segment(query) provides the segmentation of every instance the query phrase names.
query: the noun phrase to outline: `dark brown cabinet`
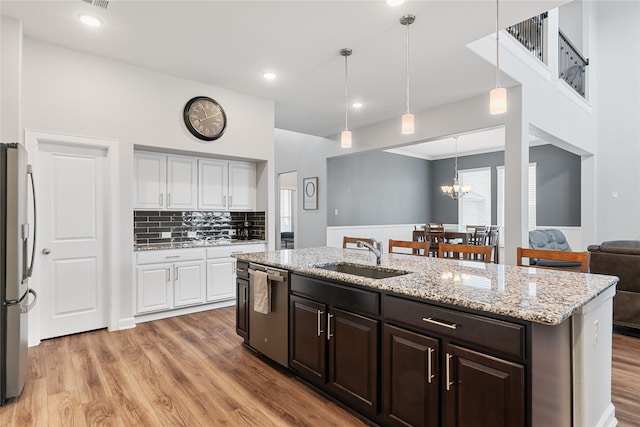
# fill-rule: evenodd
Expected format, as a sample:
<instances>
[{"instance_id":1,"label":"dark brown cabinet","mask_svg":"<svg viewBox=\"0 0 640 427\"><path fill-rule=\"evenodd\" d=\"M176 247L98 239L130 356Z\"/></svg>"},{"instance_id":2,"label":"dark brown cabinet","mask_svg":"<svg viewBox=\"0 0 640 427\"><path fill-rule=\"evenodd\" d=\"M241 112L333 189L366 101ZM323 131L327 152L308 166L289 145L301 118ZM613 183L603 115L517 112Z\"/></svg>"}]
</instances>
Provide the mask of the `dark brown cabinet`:
<instances>
[{"instance_id":1,"label":"dark brown cabinet","mask_svg":"<svg viewBox=\"0 0 640 427\"><path fill-rule=\"evenodd\" d=\"M448 427L469 426L479 427L526 426L525 409L525 366L497 356L519 354L522 346L521 339L524 335L520 325L433 306L423 303L387 296L385 300L385 323L383 327L382 373L383 383L383 416L386 424L404 426L444 426ZM486 352L476 351L459 344L467 342L472 346L487 346ZM489 348L492 341L496 348Z\"/></svg>"},{"instance_id":2,"label":"dark brown cabinet","mask_svg":"<svg viewBox=\"0 0 640 427\"><path fill-rule=\"evenodd\" d=\"M383 330L383 415L386 422L391 425L398 426L431 426L435 427L439 425L440 404L439 399L439 344L438 340L397 327L389 325L384 325Z\"/></svg>"},{"instance_id":3,"label":"dark brown cabinet","mask_svg":"<svg viewBox=\"0 0 640 427\"><path fill-rule=\"evenodd\" d=\"M525 426L524 366L454 345L448 344L445 348L445 358L444 399L445 413L443 425L448 427L461 426L496 427Z\"/></svg>"},{"instance_id":4,"label":"dark brown cabinet","mask_svg":"<svg viewBox=\"0 0 640 427\"><path fill-rule=\"evenodd\" d=\"M249 330L248 328L249 324L249 309L248 305L249 285L248 264L239 262L238 261L236 271L237 276L236 281L236 293L237 297L236 304L236 328L237 334L244 338L246 342L248 340Z\"/></svg>"},{"instance_id":5,"label":"dark brown cabinet","mask_svg":"<svg viewBox=\"0 0 640 427\"><path fill-rule=\"evenodd\" d=\"M290 298L291 331L290 366L304 379L324 390L364 415L375 417L378 411L378 345L379 321L321 302L293 295ZM292 290L296 285L295 275L292 279Z\"/></svg>"}]
</instances>

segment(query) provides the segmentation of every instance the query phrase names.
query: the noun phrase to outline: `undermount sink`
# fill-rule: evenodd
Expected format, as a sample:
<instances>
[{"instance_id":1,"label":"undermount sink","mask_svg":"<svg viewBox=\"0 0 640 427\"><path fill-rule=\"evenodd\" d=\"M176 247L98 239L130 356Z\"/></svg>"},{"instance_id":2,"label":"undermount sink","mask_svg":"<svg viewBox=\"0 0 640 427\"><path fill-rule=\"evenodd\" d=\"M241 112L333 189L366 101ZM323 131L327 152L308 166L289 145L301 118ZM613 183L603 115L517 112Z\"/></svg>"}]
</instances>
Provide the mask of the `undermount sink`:
<instances>
[{"instance_id":1,"label":"undermount sink","mask_svg":"<svg viewBox=\"0 0 640 427\"><path fill-rule=\"evenodd\" d=\"M403 275L408 274L409 272L397 270L390 270L382 269L377 267L361 265L361 266L351 264L337 263L338 264L333 264L317 266L317 268L347 274L375 279L381 279L400 276Z\"/></svg>"}]
</instances>

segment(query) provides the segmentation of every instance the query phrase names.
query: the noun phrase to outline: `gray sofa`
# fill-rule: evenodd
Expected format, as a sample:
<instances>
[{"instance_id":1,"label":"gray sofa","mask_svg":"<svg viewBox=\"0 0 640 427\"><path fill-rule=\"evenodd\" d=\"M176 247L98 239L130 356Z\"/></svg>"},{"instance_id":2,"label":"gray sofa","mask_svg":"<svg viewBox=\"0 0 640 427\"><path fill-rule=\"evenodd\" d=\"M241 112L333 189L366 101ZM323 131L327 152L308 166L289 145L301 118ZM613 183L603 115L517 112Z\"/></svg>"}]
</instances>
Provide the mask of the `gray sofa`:
<instances>
[{"instance_id":1,"label":"gray sofa","mask_svg":"<svg viewBox=\"0 0 640 427\"><path fill-rule=\"evenodd\" d=\"M590 272L594 273L618 276L619 280L613 303L613 321L615 325L633 328L640 333L640 241L634 240L620 240L618 241L606 241L598 245L592 245L587 248L590 253Z\"/></svg>"},{"instance_id":2,"label":"gray sofa","mask_svg":"<svg viewBox=\"0 0 640 427\"><path fill-rule=\"evenodd\" d=\"M560 230L554 229L546 229L542 230L535 230L529 231L529 247L533 249L569 251L573 251L572 250L565 236ZM537 259L530 259L530 265L535 265L547 267L557 267L567 269L573 269L580 270L581 264L572 262Z\"/></svg>"}]
</instances>

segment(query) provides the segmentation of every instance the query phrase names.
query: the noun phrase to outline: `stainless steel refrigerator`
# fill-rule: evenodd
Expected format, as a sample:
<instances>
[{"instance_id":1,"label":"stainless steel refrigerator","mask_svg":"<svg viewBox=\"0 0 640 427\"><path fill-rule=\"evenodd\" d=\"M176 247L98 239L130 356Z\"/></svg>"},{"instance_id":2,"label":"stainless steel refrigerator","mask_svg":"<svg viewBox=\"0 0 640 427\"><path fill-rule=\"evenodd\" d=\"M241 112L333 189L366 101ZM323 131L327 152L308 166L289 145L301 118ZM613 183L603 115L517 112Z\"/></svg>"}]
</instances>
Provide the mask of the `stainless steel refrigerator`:
<instances>
[{"instance_id":1,"label":"stainless steel refrigerator","mask_svg":"<svg viewBox=\"0 0 640 427\"><path fill-rule=\"evenodd\" d=\"M34 291L30 289L28 280L32 273L35 250L35 226L31 229L28 219L29 190L34 191L33 175L30 167L27 163L27 153L22 144L0 144L0 326L0 405L4 405L8 400L19 396L25 385L27 374L28 325L27 320L28 312L34 305L37 297ZM32 199L35 224L35 193ZM32 241L30 255L29 242ZM33 295L30 302L29 293Z\"/></svg>"}]
</instances>

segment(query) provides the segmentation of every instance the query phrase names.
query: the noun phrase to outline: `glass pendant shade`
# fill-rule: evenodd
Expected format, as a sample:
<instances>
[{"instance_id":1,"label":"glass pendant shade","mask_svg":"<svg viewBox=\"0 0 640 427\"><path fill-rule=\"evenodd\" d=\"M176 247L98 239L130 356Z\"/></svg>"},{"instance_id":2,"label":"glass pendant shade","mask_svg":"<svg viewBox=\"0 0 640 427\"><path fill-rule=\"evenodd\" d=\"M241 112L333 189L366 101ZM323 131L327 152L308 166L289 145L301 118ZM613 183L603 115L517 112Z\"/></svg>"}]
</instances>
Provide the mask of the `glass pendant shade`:
<instances>
[{"instance_id":1,"label":"glass pendant shade","mask_svg":"<svg viewBox=\"0 0 640 427\"><path fill-rule=\"evenodd\" d=\"M347 130L343 130L341 134L341 148L351 148L352 146L352 138L351 131Z\"/></svg>"},{"instance_id":2,"label":"glass pendant shade","mask_svg":"<svg viewBox=\"0 0 640 427\"><path fill-rule=\"evenodd\" d=\"M413 134L414 132L414 115L410 113L407 113L402 116L402 134Z\"/></svg>"},{"instance_id":3,"label":"glass pendant shade","mask_svg":"<svg viewBox=\"0 0 640 427\"><path fill-rule=\"evenodd\" d=\"M506 88L497 87L490 92L490 114L494 115L498 114L502 114L507 112L507 92Z\"/></svg>"}]
</instances>

